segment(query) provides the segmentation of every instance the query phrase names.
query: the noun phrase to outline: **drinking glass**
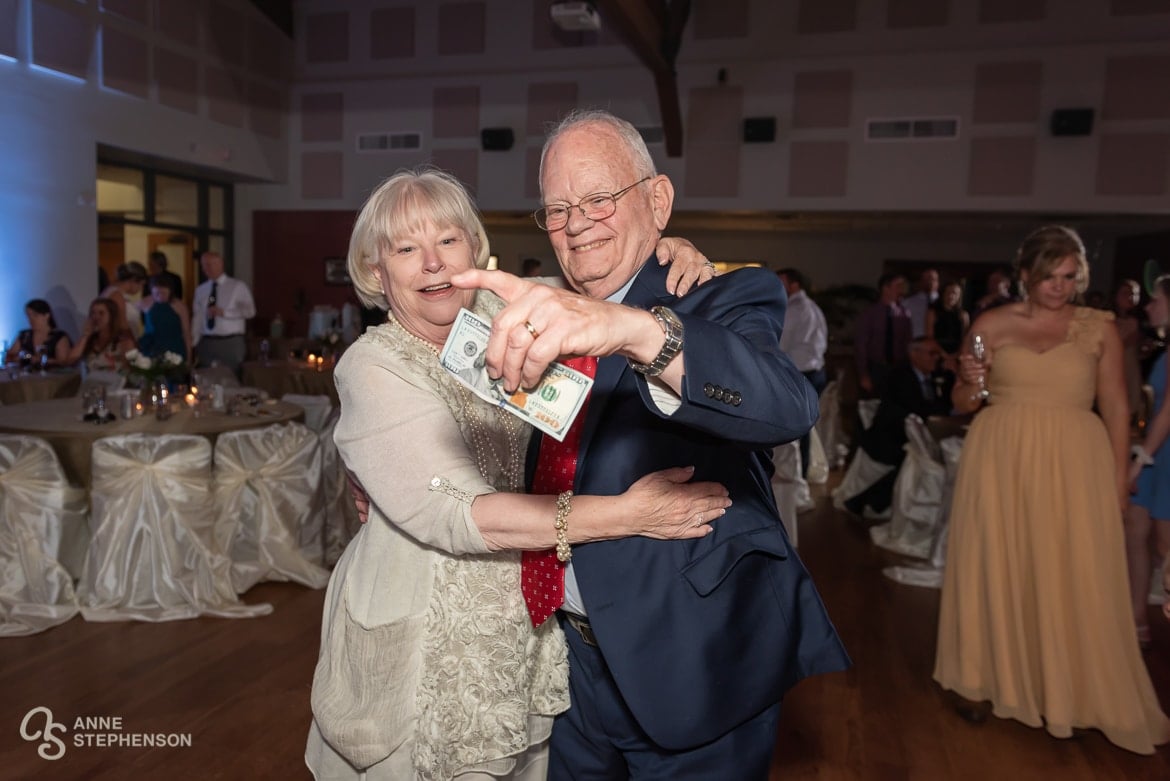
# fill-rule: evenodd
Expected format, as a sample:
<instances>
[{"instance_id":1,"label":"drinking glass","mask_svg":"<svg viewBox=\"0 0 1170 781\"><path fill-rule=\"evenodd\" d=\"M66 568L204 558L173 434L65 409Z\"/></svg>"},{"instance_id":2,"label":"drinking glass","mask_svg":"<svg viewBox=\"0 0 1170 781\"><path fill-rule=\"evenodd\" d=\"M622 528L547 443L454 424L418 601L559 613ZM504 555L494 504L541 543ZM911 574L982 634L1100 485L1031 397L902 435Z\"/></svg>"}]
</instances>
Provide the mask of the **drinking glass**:
<instances>
[{"instance_id":1,"label":"drinking glass","mask_svg":"<svg viewBox=\"0 0 1170 781\"><path fill-rule=\"evenodd\" d=\"M38 355L37 362L42 376L48 373L47 372L50 358L46 344L36 348L37 357Z\"/></svg>"},{"instance_id":2,"label":"drinking glass","mask_svg":"<svg viewBox=\"0 0 1170 781\"><path fill-rule=\"evenodd\" d=\"M986 369L987 363L986 344L981 334L976 333L972 333L970 343L970 353L978 365ZM990 393L985 384L985 377L981 376L979 380L979 390L973 395L972 399L986 400L990 397Z\"/></svg>"}]
</instances>

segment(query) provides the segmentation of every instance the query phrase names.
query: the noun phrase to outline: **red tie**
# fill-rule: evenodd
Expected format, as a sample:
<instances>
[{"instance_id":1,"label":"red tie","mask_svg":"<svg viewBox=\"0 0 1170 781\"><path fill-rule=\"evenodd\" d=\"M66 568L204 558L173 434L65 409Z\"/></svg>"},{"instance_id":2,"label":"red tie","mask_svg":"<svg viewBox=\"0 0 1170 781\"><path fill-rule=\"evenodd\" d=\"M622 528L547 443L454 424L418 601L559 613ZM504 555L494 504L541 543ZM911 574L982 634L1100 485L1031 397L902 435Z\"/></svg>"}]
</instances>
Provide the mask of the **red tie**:
<instances>
[{"instance_id":1,"label":"red tie","mask_svg":"<svg viewBox=\"0 0 1170 781\"><path fill-rule=\"evenodd\" d=\"M521 587L533 625L538 627L562 604L564 597L564 564L556 559L555 548L541 551L524 551L522 555ZM533 494L556 494L573 489L581 432L589 401L587 396L576 418L561 442L545 434L542 438L533 484ZM566 365L592 377L596 375L597 357L586 356L566 360Z\"/></svg>"}]
</instances>

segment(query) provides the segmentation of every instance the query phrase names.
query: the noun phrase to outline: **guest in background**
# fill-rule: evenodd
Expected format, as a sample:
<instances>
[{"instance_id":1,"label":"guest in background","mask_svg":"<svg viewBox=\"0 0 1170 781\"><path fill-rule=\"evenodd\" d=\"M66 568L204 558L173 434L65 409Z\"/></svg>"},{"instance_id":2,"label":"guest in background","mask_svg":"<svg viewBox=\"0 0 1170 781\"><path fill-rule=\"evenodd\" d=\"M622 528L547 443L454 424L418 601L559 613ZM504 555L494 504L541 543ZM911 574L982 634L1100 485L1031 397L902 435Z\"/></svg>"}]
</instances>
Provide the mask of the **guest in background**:
<instances>
[{"instance_id":1,"label":"guest in background","mask_svg":"<svg viewBox=\"0 0 1170 781\"><path fill-rule=\"evenodd\" d=\"M183 300L183 285L181 276L168 270L168 256L160 250L151 251L148 261L151 277L166 276L170 281L171 299Z\"/></svg>"},{"instance_id":2,"label":"guest in background","mask_svg":"<svg viewBox=\"0 0 1170 781\"><path fill-rule=\"evenodd\" d=\"M1140 284L1132 279L1124 279L1118 285L1114 295L1113 308L1116 318L1116 323L1123 350L1123 367L1129 408L1133 416L1140 414L1143 402L1142 375L1139 354L1139 345L1142 337L1143 325L1140 306L1141 296Z\"/></svg>"},{"instance_id":3,"label":"guest in background","mask_svg":"<svg viewBox=\"0 0 1170 781\"><path fill-rule=\"evenodd\" d=\"M1136 457L1131 463L1129 476L1135 491L1125 518L1131 595L1133 611L1139 643L1146 649L1150 646L1151 638L1147 618L1147 609L1151 570L1151 534L1153 534L1156 556L1164 562L1170 551L1170 447L1163 448L1170 432L1170 406L1167 402L1167 388L1170 383L1170 364L1164 351L1154 364L1149 380L1155 395L1154 413L1146 426L1142 443L1133 450ZM1166 328L1170 323L1170 274L1155 279L1146 310L1151 326ZM1170 619L1170 566L1164 566L1166 615Z\"/></svg>"},{"instance_id":4,"label":"guest in background","mask_svg":"<svg viewBox=\"0 0 1170 781\"><path fill-rule=\"evenodd\" d=\"M6 353L6 361L10 363L18 359L21 352L28 354L33 362L39 364L39 357L42 353L48 356L48 365L66 365L73 344L66 333L58 328L51 307L48 302L42 299L31 299L26 303L25 312L30 327L20 331Z\"/></svg>"},{"instance_id":5,"label":"guest in background","mask_svg":"<svg viewBox=\"0 0 1170 781\"><path fill-rule=\"evenodd\" d=\"M247 320L255 316L256 310L252 295L246 284L227 275L224 270L224 260L219 253L209 251L203 253L200 259L201 267L207 279L195 289L192 317L192 340L198 365L207 367L218 364L229 368L238 376L246 354L245 332Z\"/></svg>"},{"instance_id":6,"label":"guest in background","mask_svg":"<svg viewBox=\"0 0 1170 781\"><path fill-rule=\"evenodd\" d=\"M884 391L887 377L895 365L905 362L913 328L909 312L899 303L906 290L906 279L901 273L884 273L878 280L879 299L873 305L862 311L857 320L854 346L859 386L864 396L880 397Z\"/></svg>"},{"instance_id":7,"label":"guest in background","mask_svg":"<svg viewBox=\"0 0 1170 781\"><path fill-rule=\"evenodd\" d=\"M912 337L922 337L926 332L926 320L929 309L939 299L939 274L936 269L928 268L919 273L915 292L903 299L902 303L910 315L912 323Z\"/></svg>"},{"instance_id":8,"label":"guest in background","mask_svg":"<svg viewBox=\"0 0 1170 781\"><path fill-rule=\"evenodd\" d=\"M962 284L953 280L944 287L940 298L928 309L926 317L926 335L934 339L948 356L957 357L963 337L969 325L969 316L962 306Z\"/></svg>"},{"instance_id":9,"label":"guest in background","mask_svg":"<svg viewBox=\"0 0 1170 781\"><path fill-rule=\"evenodd\" d=\"M1144 755L1170 740L1170 722L1162 712L1139 648L1129 598L1122 516L1129 499L1129 424L1121 366L1121 346L1112 314L1074 305L1087 286L1089 270L1081 237L1068 227L1050 226L1033 231L1022 243L1015 261L1026 299L984 312L971 327L987 346L983 364L965 347L952 400L962 412L978 412L966 438L954 487L933 679L957 697L961 716L981 721L989 712L1046 730L1055 737L1070 738L1074 729L1097 728L1115 745ZM984 381L990 396L980 394Z\"/></svg>"},{"instance_id":10,"label":"guest in background","mask_svg":"<svg viewBox=\"0 0 1170 781\"><path fill-rule=\"evenodd\" d=\"M153 304L144 314L144 334L139 344L140 351L145 355L152 357L160 356L168 351L182 356L189 364L192 358L190 316L185 304L173 296L172 281L169 276L160 274L151 278L150 285Z\"/></svg>"},{"instance_id":11,"label":"guest in background","mask_svg":"<svg viewBox=\"0 0 1170 781\"><path fill-rule=\"evenodd\" d=\"M539 258L529 257L522 260L522 266L521 277L538 277L542 276L542 262Z\"/></svg>"},{"instance_id":12,"label":"guest in background","mask_svg":"<svg viewBox=\"0 0 1170 781\"><path fill-rule=\"evenodd\" d=\"M827 377L824 367L824 359L827 348L828 332L826 320L822 310L806 293L807 281L803 273L794 268L786 268L776 272L788 293L788 306L779 345L814 388L819 396L827 384ZM802 475L807 475L809 463L810 434L805 434L799 441Z\"/></svg>"},{"instance_id":13,"label":"guest in background","mask_svg":"<svg viewBox=\"0 0 1170 781\"><path fill-rule=\"evenodd\" d=\"M145 267L138 261L129 261L118 266L115 272L115 282L99 294L99 298L107 298L115 302L120 312L118 327L129 331L135 339L141 338L143 330L142 315L139 306L145 286L147 275Z\"/></svg>"},{"instance_id":14,"label":"guest in background","mask_svg":"<svg viewBox=\"0 0 1170 781\"><path fill-rule=\"evenodd\" d=\"M1110 310L1108 298L1102 290L1096 289L1087 291L1084 295L1084 305L1090 308L1101 310Z\"/></svg>"},{"instance_id":15,"label":"guest in background","mask_svg":"<svg viewBox=\"0 0 1170 781\"><path fill-rule=\"evenodd\" d=\"M1012 273L1010 268L1004 267L994 268L989 274L986 283L985 294L977 300L973 308L973 317L978 317L982 312L1004 304L1019 300L1012 292Z\"/></svg>"},{"instance_id":16,"label":"guest in background","mask_svg":"<svg viewBox=\"0 0 1170 781\"><path fill-rule=\"evenodd\" d=\"M73 347L67 359L70 364L81 362L87 371L119 371L125 368L126 363L125 354L137 345L131 333L120 322L120 309L112 299L98 297L91 303L81 338Z\"/></svg>"},{"instance_id":17,"label":"guest in background","mask_svg":"<svg viewBox=\"0 0 1170 781\"><path fill-rule=\"evenodd\" d=\"M905 457L904 447L906 443L905 422L907 416L913 414L925 420L932 416L949 414L952 408L950 394L955 382L954 372L944 366L944 354L938 342L928 336L913 339L909 348L909 362L896 367L892 372L871 425L860 434L859 446L875 461L896 468L861 493L845 500L845 507L856 515L863 515L866 506L881 516L889 508L898 471Z\"/></svg>"}]
</instances>

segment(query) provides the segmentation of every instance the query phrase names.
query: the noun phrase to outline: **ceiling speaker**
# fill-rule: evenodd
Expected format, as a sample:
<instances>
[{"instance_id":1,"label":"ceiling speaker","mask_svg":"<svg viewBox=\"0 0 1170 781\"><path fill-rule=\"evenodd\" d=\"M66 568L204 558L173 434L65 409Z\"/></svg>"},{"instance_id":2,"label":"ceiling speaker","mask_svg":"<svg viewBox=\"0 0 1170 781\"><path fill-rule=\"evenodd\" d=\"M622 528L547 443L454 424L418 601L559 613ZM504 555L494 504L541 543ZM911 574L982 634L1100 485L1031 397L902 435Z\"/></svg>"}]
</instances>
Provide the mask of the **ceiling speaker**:
<instances>
[{"instance_id":1,"label":"ceiling speaker","mask_svg":"<svg viewBox=\"0 0 1170 781\"><path fill-rule=\"evenodd\" d=\"M1091 134L1094 120L1094 108L1070 108L1068 109L1056 109L1051 113L1050 129L1052 136L1086 136Z\"/></svg>"},{"instance_id":2,"label":"ceiling speaker","mask_svg":"<svg viewBox=\"0 0 1170 781\"><path fill-rule=\"evenodd\" d=\"M509 127L500 127L496 128L483 128L481 131L481 141L482 149L486 151L506 151L511 149L514 143L514 137L513 130Z\"/></svg>"},{"instance_id":3,"label":"ceiling speaker","mask_svg":"<svg viewBox=\"0 0 1170 781\"><path fill-rule=\"evenodd\" d=\"M775 117L751 117L743 119L743 142L748 143L769 143L775 141Z\"/></svg>"}]
</instances>

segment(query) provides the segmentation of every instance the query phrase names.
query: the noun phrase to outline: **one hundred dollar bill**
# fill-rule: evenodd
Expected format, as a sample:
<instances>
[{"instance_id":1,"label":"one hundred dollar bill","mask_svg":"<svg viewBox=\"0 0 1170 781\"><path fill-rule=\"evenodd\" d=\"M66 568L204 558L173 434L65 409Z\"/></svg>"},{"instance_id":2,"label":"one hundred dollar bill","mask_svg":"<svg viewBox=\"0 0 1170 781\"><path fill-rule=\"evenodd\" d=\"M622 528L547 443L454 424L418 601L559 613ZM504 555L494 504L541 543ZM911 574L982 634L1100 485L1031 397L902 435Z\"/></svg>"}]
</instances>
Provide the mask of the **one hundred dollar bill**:
<instances>
[{"instance_id":1,"label":"one hundred dollar bill","mask_svg":"<svg viewBox=\"0 0 1170 781\"><path fill-rule=\"evenodd\" d=\"M500 380L492 381L488 376L485 364L485 355L491 328L490 322L465 309L461 309L440 354L440 364L460 382L484 400L501 407L561 442L582 407L593 382L592 378L559 362L551 363L536 388L527 390L519 389L510 394L506 393Z\"/></svg>"}]
</instances>

